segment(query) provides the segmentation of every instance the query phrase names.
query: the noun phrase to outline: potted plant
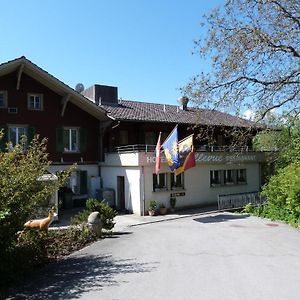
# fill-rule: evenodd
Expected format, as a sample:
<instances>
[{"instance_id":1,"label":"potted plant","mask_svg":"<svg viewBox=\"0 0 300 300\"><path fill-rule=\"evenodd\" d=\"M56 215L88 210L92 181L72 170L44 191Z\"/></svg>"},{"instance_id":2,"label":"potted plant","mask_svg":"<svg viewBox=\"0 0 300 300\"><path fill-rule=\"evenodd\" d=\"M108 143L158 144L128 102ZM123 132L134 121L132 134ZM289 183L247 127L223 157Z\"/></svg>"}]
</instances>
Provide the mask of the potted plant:
<instances>
[{"instance_id":1,"label":"potted plant","mask_svg":"<svg viewBox=\"0 0 300 300\"><path fill-rule=\"evenodd\" d=\"M148 211L150 216L154 216L156 211L157 205L155 200L151 200L149 204L149 208Z\"/></svg>"},{"instance_id":2,"label":"potted plant","mask_svg":"<svg viewBox=\"0 0 300 300\"><path fill-rule=\"evenodd\" d=\"M165 205L162 203L161 202L160 206L159 210L160 208L160 213L161 215L165 215L167 213L167 209Z\"/></svg>"},{"instance_id":3,"label":"potted plant","mask_svg":"<svg viewBox=\"0 0 300 300\"><path fill-rule=\"evenodd\" d=\"M176 198L174 197L170 197L170 209L171 213L174 213L175 211L176 202Z\"/></svg>"}]
</instances>

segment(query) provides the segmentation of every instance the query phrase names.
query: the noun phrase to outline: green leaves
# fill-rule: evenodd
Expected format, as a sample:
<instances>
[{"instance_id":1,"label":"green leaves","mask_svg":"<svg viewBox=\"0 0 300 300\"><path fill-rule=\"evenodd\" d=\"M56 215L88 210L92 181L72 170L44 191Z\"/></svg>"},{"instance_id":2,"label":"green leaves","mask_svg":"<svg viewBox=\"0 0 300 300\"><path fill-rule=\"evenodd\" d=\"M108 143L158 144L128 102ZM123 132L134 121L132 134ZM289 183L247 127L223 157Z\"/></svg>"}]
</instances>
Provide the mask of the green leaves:
<instances>
[{"instance_id":1,"label":"green leaves","mask_svg":"<svg viewBox=\"0 0 300 300\"><path fill-rule=\"evenodd\" d=\"M0 251L14 242L16 232L23 229L23 225L29 218L33 217L35 212L42 207L47 200L65 181L69 175L70 169L59 174L57 182L53 180L46 182L36 180L47 172L51 163L48 159L47 148L47 139L40 140L36 135L28 146L26 138L22 138L21 143L13 147L7 143L6 152L0 152L0 220L1 224L0 229ZM45 214L49 213L46 210Z\"/></svg>"}]
</instances>

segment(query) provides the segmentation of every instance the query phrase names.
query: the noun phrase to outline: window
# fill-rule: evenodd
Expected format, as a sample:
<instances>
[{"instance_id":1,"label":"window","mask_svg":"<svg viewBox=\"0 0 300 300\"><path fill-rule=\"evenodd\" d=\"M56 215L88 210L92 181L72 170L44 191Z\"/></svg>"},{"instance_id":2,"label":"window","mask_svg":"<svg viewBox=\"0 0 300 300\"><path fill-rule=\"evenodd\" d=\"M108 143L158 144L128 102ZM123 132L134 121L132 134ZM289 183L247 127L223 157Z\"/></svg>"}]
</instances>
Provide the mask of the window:
<instances>
[{"instance_id":1,"label":"window","mask_svg":"<svg viewBox=\"0 0 300 300\"><path fill-rule=\"evenodd\" d=\"M28 94L28 109L31 110L42 110L43 108L43 99L42 94Z\"/></svg>"},{"instance_id":2,"label":"window","mask_svg":"<svg viewBox=\"0 0 300 300\"><path fill-rule=\"evenodd\" d=\"M221 170L211 170L210 173L210 185L212 186L217 185L221 185L222 181L221 183Z\"/></svg>"},{"instance_id":3,"label":"window","mask_svg":"<svg viewBox=\"0 0 300 300\"><path fill-rule=\"evenodd\" d=\"M174 173L170 173L171 181L171 189L173 190L180 189L184 189L184 173L182 173L176 176Z\"/></svg>"},{"instance_id":4,"label":"window","mask_svg":"<svg viewBox=\"0 0 300 300\"><path fill-rule=\"evenodd\" d=\"M5 91L0 91L0 108L6 108L7 106L7 92Z\"/></svg>"},{"instance_id":5,"label":"window","mask_svg":"<svg viewBox=\"0 0 300 300\"><path fill-rule=\"evenodd\" d=\"M63 132L64 134L63 138L64 142L64 151L67 152L78 152L79 150L79 129L77 128L64 128Z\"/></svg>"},{"instance_id":6,"label":"window","mask_svg":"<svg viewBox=\"0 0 300 300\"><path fill-rule=\"evenodd\" d=\"M246 169L230 169L226 170L211 170L210 173L210 183L211 187L218 186L226 186L242 184L246 184Z\"/></svg>"},{"instance_id":7,"label":"window","mask_svg":"<svg viewBox=\"0 0 300 300\"><path fill-rule=\"evenodd\" d=\"M235 182L235 172L236 174L235 170L224 170L224 183L230 185L234 184Z\"/></svg>"},{"instance_id":8,"label":"window","mask_svg":"<svg viewBox=\"0 0 300 300\"><path fill-rule=\"evenodd\" d=\"M246 182L246 169L238 169L237 172L237 183L240 184L245 184Z\"/></svg>"},{"instance_id":9,"label":"window","mask_svg":"<svg viewBox=\"0 0 300 300\"><path fill-rule=\"evenodd\" d=\"M162 190L167 190L167 186L166 173L159 173L158 175L154 174L153 175L153 191Z\"/></svg>"},{"instance_id":10,"label":"window","mask_svg":"<svg viewBox=\"0 0 300 300\"><path fill-rule=\"evenodd\" d=\"M27 127L23 126L9 126L8 129L8 139L14 147L17 144L19 144L21 140L21 137L25 135L26 137L27 135Z\"/></svg>"}]
</instances>

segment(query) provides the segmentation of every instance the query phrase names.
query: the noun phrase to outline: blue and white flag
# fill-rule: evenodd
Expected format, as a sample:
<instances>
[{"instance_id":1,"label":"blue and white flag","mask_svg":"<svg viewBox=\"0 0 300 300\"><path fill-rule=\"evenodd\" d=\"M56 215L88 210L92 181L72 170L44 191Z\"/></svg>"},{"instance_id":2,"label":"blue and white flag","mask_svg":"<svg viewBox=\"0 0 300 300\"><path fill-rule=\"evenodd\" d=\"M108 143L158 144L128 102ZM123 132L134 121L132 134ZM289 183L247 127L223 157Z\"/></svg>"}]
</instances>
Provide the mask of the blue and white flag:
<instances>
[{"instance_id":1,"label":"blue and white flag","mask_svg":"<svg viewBox=\"0 0 300 300\"><path fill-rule=\"evenodd\" d=\"M171 170L171 171L175 171L180 165L179 155L178 146L178 137L177 124L171 133L167 138L162 145L168 164Z\"/></svg>"}]
</instances>

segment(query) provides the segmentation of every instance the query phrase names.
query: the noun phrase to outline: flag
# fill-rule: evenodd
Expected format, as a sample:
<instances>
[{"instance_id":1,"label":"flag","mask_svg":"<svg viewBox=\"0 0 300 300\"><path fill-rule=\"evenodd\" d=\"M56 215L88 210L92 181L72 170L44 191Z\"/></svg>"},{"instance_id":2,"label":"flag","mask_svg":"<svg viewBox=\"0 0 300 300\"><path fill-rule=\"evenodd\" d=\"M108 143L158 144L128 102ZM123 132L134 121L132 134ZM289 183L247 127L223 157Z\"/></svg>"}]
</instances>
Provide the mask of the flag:
<instances>
[{"instance_id":1,"label":"flag","mask_svg":"<svg viewBox=\"0 0 300 300\"><path fill-rule=\"evenodd\" d=\"M178 175L183 172L195 166L196 164L195 159L195 155L193 145L193 134L183 140L179 142L178 146L179 156L179 161L180 163L178 167L175 171L175 175Z\"/></svg>"},{"instance_id":2,"label":"flag","mask_svg":"<svg viewBox=\"0 0 300 300\"><path fill-rule=\"evenodd\" d=\"M162 145L168 164L171 170L172 171L173 171L179 167L179 162L178 143L178 137L177 124L171 133L167 138Z\"/></svg>"},{"instance_id":3,"label":"flag","mask_svg":"<svg viewBox=\"0 0 300 300\"><path fill-rule=\"evenodd\" d=\"M156 151L156 164L155 171L156 175L158 175L160 168L160 163L161 155L160 157L161 141L161 133L160 131L159 135L155 151Z\"/></svg>"}]
</instances>

